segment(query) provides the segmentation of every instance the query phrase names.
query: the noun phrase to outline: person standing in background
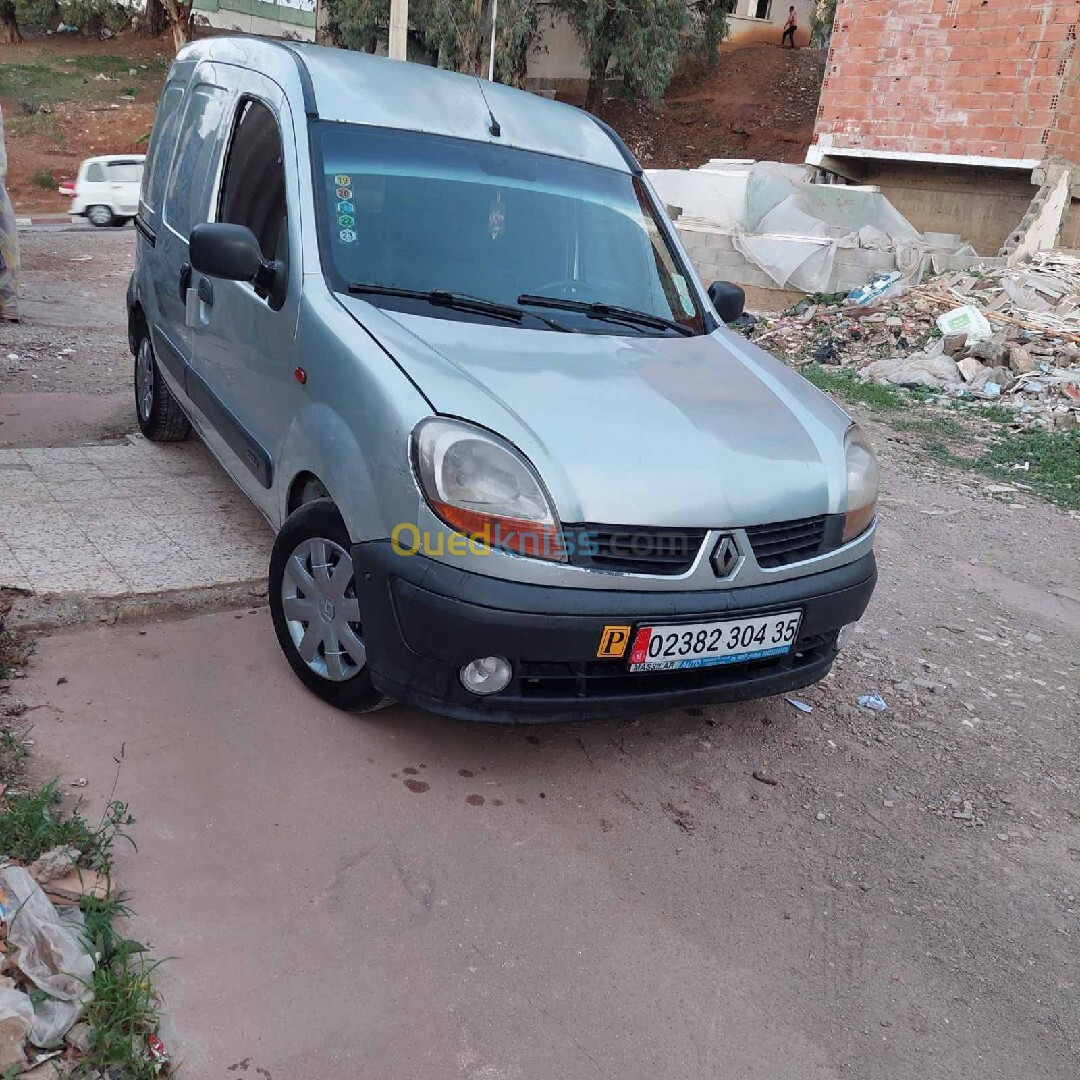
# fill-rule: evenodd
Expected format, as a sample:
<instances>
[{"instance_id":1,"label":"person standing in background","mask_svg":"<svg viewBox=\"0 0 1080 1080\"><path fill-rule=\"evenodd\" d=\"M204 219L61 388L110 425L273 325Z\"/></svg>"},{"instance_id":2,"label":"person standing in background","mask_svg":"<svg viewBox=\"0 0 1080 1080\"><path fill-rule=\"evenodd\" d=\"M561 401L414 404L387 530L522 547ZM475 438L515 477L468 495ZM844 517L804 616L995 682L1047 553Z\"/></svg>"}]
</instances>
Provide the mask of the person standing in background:
<instances>
[{"instance_id":1,"label":"person standing in background","mask_svg":"<svg viewBox=\"0 0 1080 1080\"><path fill-rule=\"evenodd\" d=\"M790 47L794 50L795 46L794 36L797 29L797 19L795 7L791 6L789 9L789 14L784 27L781 43L782 48L786 41L790 41Z\"/></svg>"},{"instance_id":2,"label":"person standing in background","mask_svg":"<svg viewBox=\"0 0 1080 1080\"><path fill-rule=\"evenodd\" d=\"M18 321L17 296L17 273L19 265L17 232L14 211L6 190L7 157L4 137L2 109L0 107L0 321Z\"/></svg>"}]
</instances>

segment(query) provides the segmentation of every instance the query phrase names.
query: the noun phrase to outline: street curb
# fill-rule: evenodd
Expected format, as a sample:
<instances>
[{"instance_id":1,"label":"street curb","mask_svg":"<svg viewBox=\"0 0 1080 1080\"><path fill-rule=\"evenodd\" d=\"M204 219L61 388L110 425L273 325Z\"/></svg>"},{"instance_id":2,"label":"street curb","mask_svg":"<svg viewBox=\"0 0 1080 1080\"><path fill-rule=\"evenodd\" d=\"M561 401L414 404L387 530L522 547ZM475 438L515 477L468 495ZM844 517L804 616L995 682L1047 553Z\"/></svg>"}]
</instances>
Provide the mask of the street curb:
<instances>
[{"instance_id":1,"label":"street curb","mask_svg":"<svg viewBox=\"0 0 1080 1080\"><path fill-rule=\"evenodd\" d=\"M8 589L18 595L5 621L13 629L28 632L45 632L86 623L108 623L170 616L179 617L240 607L260 606L266 602L267 586L264 577L224 585L168 590L156 593L102 597L83 594L37 594Z\"/></svg>"}]
</instances>

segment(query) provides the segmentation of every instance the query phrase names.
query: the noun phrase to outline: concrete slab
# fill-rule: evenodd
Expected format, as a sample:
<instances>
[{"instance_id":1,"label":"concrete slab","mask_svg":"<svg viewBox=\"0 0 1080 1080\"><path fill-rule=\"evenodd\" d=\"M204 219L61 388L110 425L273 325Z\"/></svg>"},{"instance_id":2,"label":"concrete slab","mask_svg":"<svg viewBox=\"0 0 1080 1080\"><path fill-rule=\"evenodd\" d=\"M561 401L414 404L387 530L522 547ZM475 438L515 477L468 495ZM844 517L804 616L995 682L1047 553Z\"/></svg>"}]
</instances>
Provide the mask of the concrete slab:
<instances>
[{"instance_id":1,"label":"concrete slab","mask_svg":"<svg viewBox=\"0 0 1080 1080\"><path fill-rule=\"evenodd\" d=\"M110 445L0 449L0 585L55 598L110 598L146 596L179 589L203 589L264 582L272 538L270 528L198 441L160 446L133 435L123 442Z\"/></svg>"}]
</instances>

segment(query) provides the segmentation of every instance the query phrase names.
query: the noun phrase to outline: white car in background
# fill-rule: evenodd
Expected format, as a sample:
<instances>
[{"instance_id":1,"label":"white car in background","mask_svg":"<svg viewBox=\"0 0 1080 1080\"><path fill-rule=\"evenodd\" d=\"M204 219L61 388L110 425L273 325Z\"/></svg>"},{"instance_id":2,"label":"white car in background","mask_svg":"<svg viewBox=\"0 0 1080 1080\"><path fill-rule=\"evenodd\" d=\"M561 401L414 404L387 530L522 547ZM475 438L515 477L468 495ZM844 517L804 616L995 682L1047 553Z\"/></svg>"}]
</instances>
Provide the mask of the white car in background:
<instances>
[{"instance_id":1,"label":"white car in background","mask_svg":"<svg viewBox=\"0 0 1080 1080\"><path fill-rule=\"evenodd\" d=\"M96 227L122 226L133 219L137 211L145 159L145 155L110 155L87 159L81 164L74 183L61 185L60 192L73 198L70 214L74 217L85 217Z\"/></svg>"}]
</instances>

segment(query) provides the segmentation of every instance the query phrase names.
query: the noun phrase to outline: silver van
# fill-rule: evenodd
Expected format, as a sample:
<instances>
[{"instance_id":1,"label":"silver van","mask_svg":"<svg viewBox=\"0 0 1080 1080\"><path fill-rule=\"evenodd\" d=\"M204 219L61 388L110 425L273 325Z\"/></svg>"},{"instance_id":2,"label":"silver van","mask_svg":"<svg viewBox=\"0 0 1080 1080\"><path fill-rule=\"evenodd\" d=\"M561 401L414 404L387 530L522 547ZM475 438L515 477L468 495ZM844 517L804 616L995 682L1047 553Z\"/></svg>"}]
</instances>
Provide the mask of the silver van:
<instances>
[{"instance_id":1,"label":"silver van","mask_svg":"<svg viewBox=\"0 0 1080 1080\"><path fill-rule=\"evenodd\" d=\"M193 427L277 532L268 574L272 617L281 648L299 678L328 703L363 712L395 700L478 721L567 719L750 698L793 690L823 678L875 587L876 461L864 435L836 405L774 358L724 326L742 313L742 291L720 282L704 290L639 165L615 133L588 113L477 78L351 52L242 37L216 37L184 48L170 70L151 137L137 219L138 255L127 298L138 422L150 440L183 440Z\"/></svg>"}]
</instances>

